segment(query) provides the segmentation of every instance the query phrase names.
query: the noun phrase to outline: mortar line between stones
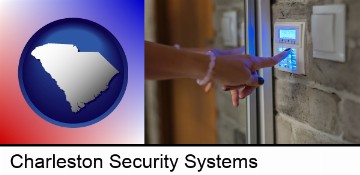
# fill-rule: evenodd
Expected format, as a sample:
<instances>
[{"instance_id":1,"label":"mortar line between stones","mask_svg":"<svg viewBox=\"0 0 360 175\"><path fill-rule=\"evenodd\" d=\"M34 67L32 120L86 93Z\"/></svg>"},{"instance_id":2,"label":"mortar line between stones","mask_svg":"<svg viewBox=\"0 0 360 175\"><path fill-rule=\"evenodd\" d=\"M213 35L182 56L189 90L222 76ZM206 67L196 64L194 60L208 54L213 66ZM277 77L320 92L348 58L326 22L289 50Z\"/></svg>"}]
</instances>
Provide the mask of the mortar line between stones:
<instances>
[{"instance_id":1,"label":"mortar line between stones","mask_svg":"<svg viewBox=\"0 0 360 175\"><path fill-rule=\"evenodd\" d=\"M358 96L355 94L353 94L345 90L337 90L334 88L322 85L313 81L302 80L300 79L295 80L290 78L276 78L280 81L283 81L293 83L298 83L306 86L312 88L316 89L329 93L334 93L338 95L341 98L353 101L359 103L360 103L360 96Z\"/></svg>"},{"instance_id":2,"label":"mortar line between stones","mask_svg":"<svg viewBox=\"0 0 360 175\"><path fill-rule=\"evenodd\" d=\"M322 131L316 129L306 124L299 121L298 121L290 116L284 113L278 111L278 115L277 116L290 123L291 123L292 129L295 127L300 128L302 128L321 135L325 136L334 140L336 140L343 143L351 143L342 139L342 133L340 136L336 136Z\"/></svg>"}]
</instances>

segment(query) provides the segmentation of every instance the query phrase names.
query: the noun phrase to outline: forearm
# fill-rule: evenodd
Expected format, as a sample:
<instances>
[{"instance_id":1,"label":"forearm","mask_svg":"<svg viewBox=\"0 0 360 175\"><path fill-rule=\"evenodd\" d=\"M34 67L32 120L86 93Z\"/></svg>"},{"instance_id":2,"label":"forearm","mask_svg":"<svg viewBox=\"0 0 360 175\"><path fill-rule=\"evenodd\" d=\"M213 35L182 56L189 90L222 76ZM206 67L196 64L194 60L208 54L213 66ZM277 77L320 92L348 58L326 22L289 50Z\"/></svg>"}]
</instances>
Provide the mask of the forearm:
<instances>
[{"instance_id":1,"label":"forearm","mask_svg":"<svg viewBox=\"0 0 360 175\"><path fill-rule=\"evenodd\" d=\"M209 59L207 55L201 52L193 52L188 50L182 49L178 49L174 47L153 43L145 41L145 75L146 79L163 80L167 79L182 78L191 78L195 79L204 77L208 68L209 63Z\"/></svg>"}]
</instances>

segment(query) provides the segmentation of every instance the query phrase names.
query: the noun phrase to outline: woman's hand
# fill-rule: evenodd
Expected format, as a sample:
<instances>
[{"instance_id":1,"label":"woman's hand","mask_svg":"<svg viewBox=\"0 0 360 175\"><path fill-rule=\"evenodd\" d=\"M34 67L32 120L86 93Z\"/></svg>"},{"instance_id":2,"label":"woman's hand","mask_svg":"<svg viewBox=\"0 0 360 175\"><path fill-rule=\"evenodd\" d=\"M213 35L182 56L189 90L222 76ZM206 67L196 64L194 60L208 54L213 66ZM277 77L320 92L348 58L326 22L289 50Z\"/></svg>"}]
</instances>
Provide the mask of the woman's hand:
<instances>
[{"instance_id":1,"label":"woman's hand","mask_svg":"<svg viewBox=\"0 0 360 175\"><path fill-rule=\"evenodd\" d=\"M253 90L264 83L264 79L255 72L261 68L271 67L277 64L283 59L291 52L290 49L286 49L285 51L273 57L259 57L247 55L231 54L217 54L215 50L215 55L217 55L216 64L214 71L212 80L218 83L224 84L224 90L231 92L233 105L236 107L238 104L239 99L242 99L251 94Z\"/></svg>"},{"instance_id":2,"label":"woman's hand","mask_svg":"<svg viewBox=\"0 0 360 175\"><path fill-rule=\"evenodd\" d=\"M256 71L261 68L274 66L287 56L291 51L288 49L281 53L273 57L264 58L253 56L248 55L244 55L245 49L244 47L235 49L229 50L221 50L213 49L212 51L217 58L213 77L213 81L216 81L220 83L225 84L222 90L230 91L234 107L237 107L239 104L239 99L243 99L252 93L254 89L255 89L264 83L264 79L258 75ZM214 83L210 82L205 86L205 92L208 92L211 88ZM200 50L198 51L204 52L204 50Z\"/></svg>"},{"instance_id":3,"label":"woman's hand","mask_svg":"<svg viewBox=\"0 0 360 175\"><path fill-rule=\"evenodd\" d=\"M227 55L240 55L245 53L245 47L241 47L239 48L228 50L223 50L213 49L211 50L217 57ZM211 83L210 81L205 87L205 92L209 92L213 85L212 81ZM209 50L207 49L202 51L204 52L202 53L204 53Z\"/></svg>"}]
</instances>

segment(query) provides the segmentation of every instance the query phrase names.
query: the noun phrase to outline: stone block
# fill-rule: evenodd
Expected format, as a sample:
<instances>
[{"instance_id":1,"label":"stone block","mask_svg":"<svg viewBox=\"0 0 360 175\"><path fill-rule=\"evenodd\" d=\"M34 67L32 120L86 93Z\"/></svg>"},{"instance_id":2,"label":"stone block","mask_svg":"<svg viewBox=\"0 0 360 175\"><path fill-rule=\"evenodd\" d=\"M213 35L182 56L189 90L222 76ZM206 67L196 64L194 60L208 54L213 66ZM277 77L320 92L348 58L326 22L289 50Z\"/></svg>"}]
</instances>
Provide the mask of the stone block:
<instances>
[{"instance_id":1,"label":"stone block","mask_svg":"<svg viewBox=\"0 0 360 175\"><path fill-rule=\"evenodd\" d=\"M360 104L349 100L345 100L345 101L341 103L341 117L342 123L341 121L343 133L343 138L348 141L356 143L360 143Z\"/></svg>"},{"instance_id":2,"label":"stone block","mask_svg":"<svg viewBox=\"0 0 360 175\"><path fill-rule=\"evenodd\" d=\"M298 121L309 124L312 127L331 134L340 134L339 118L338 105L340 99L337 95L325 92L317 89L313 89L299 83L295 83L284 80L275 80L275 108L276 110L292 117Z\"/></svg>"},{"instance_id":3,"label":"stone block","mask_svg":"<svg viewBox=\"0 0 360 175\"><path fill-rule=\"evenodd\" d=\"M344 143L341 139L334 136L334 137L320 132L320 131L313 130L302 128L304 127L295 127L293 128L294 134L294 143L297 144L340 144Z\"/></svg>"},{"instance_id":4,"label":"stone block","mask_svg":"<svg viewBox=\"0 0 360 175\"><path fill-rule=\"evenodd\" d=\"M309 114L309 97L307 94L307 87L304 85L297 83L293 83L286 81L281 80L277 80L276 79L274 89L275 87L275 108L276 110L285 114L292 117L301 122L307 122L307 121Z\"/></svg>"},{"instance_id":5,"label":"stone block","mask_svg":"<svg viewBox=\"0 0 360 175\"><path fill-rule=\"evenodd\" d=\"M332 134L339 135L340 133L340 122L338 108L338 104L340 100L340 99L337 95L324 92L316 89L310 89L312 88L308 89L308 93L305 95L309 96L309 106L310 110L309 112L309 116L307 120L310 126L319 130Z\"/></svg>"},{"instance_id":6,"label":"stone block","mask_svg":"<svg viewBox=\"0 0 360 175\"><path fill-rule=\"evenodd\" d=\"M305 3L301 2L296 2L293 0L291 0L293 2L278 1L278 3L274 4L272 7L272 11L273 21L276 21L276 19L306 19L306 14L308 14L308 10L307 7L308 7ZM289 1L291 1L290 0L286 0Z\"/></svg>"},{"instance_id":7,"label":"stone block","mask_svg":"<svg viewBox=\"0 0 360 175\"><path fill-rule=\"evenodd\" d=\"M292 137L292 130L291 123L287 120L285 120L283 116L279 115L278 114L275 118L275 143L278 144L289 144L293 142Z\"/></svg>"}]
</instances>

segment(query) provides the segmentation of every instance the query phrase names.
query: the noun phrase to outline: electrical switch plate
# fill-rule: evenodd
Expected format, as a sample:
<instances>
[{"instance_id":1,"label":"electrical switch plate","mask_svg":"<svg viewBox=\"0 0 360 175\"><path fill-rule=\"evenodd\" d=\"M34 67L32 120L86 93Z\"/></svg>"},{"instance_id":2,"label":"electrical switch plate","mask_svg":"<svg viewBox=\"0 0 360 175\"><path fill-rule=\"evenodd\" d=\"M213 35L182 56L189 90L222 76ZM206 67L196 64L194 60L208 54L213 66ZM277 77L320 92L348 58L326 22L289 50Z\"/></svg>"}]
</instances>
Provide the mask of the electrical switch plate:
<instances>
[{"instance_id":1,"label":"electrical switch plate","mask_svg":"<svg viewBox=\"0 0 360 175\"><path fill-rule=\"evenodd\" d=\"M226 11L228 12L224 12L222 18L221 22L222 24L222 28L221 28L223 36L223 41L225 46L236 47L238 46L237 27L237 15L236 11Z\"/></svg>"},{"instance_id":2,"label":"electrical switch plate","mask_svg":"<svg viewBox=\"0 0 360 175\"><path fill-rule=\"evenodd\" d=\"M312 31L313 49L318 51L327 52L333 52L335 51L334 36L335 36L334 29L333 24L334 26L334 15L332 14L322 14L320 15L313 15L312 18L312 27Z\"/></svg>"},{"instance_id":3,"label":"electrical switch plate","mask_svg":"<svg viewBox=\"0 0 360 175\"><path fill-rule=\"evenodd\" d=\"M301 74L305 75L304 47L305 29L305 22L281 22L277 21L279 22L275 22L274 28L273 51L274 55L278 54L288 48L291 48L291 54L290 54L278 64L274 67L280 70L297 74Z\"/></svg>"},{"instance_id":4,"label":"electrical switch plate","mask_svg":"<svg viewBox=\"0 0 360 175\"><path fill-rule=\"evenodd\" d=\"M339 4L341 5L333 5L313 6L313 13L311 19L311 28L313 47L313 57L316 58L324 59L341 62L345 62L345 14L346 8L345 10L345 5Z\"/></svg>"}]
</instances>

